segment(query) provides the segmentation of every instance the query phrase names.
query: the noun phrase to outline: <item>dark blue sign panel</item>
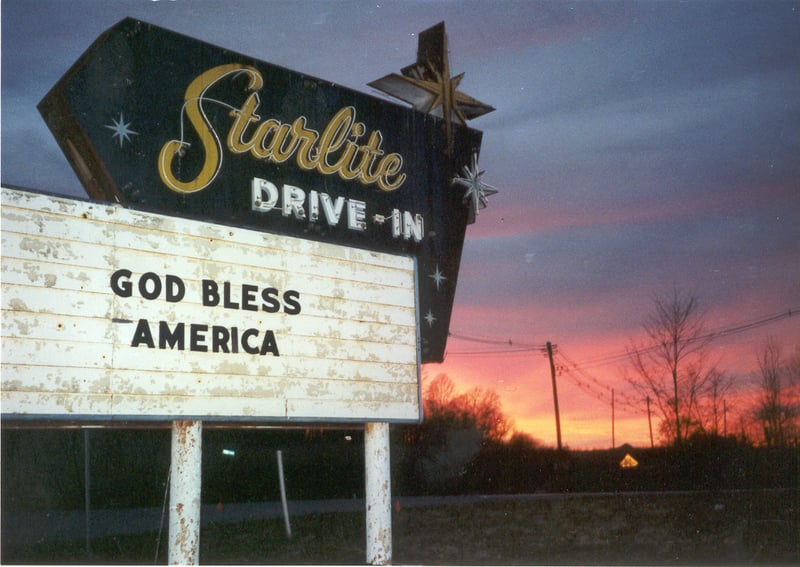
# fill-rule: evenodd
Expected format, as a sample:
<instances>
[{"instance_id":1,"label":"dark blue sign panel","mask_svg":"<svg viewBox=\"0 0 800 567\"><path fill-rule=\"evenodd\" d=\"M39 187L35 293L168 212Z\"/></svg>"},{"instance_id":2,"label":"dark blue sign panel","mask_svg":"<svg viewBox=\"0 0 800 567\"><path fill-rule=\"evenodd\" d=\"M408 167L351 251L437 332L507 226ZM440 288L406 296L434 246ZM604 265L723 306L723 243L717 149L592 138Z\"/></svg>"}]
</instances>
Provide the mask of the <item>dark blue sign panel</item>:
<instances>
[{"instance_id":1,"label":"dark blue sign panel","mask_svg":"<svg viewBox=\"0 0 800 567\"><path fill-rule=\"evenodd\" d=\"M201 42L134 19L125 19L102 35L42 100L39 109L90 196L159 212L379 251L414 255L418 260L418 281L423 363L443 360L466 226L474 214L462 188L452 181L473 164L481 144L481 133L457 124L446 128L445 120Z\"/></svg>"}]
</instances>

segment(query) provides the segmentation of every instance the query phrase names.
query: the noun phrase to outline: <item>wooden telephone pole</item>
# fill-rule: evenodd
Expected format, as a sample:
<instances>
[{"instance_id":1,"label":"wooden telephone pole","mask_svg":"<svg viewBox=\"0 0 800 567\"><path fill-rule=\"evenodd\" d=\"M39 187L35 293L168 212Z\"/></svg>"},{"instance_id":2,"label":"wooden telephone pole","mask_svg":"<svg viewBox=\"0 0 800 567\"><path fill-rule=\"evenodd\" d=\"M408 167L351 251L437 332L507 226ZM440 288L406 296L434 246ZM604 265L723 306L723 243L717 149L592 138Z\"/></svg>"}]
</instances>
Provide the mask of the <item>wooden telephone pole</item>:
<instances>
[{"instance_id":1,"label":"wooden telephone pole","mask_svg":"<svg viewBox=\"0 0 800 567\"><path fill-rule=\"evenodd\" d=\"M612 428L612 449L615 449L615 392L613 388L611 392Z\"/></svg>"},{"instance_id":2,"label":"wooden telephone pole","mask_svg":"<svg viewBox=\"0 0 800 567\"><path fill-rule=\"evenodd\" d=\"M553 346L549 340L546 344L547 353L549 360L554 401L555 416L557 435L557 448L560 452L562 448L560 418L558 402L555 367L553 357Z\"/></svg>"}]
</instances>

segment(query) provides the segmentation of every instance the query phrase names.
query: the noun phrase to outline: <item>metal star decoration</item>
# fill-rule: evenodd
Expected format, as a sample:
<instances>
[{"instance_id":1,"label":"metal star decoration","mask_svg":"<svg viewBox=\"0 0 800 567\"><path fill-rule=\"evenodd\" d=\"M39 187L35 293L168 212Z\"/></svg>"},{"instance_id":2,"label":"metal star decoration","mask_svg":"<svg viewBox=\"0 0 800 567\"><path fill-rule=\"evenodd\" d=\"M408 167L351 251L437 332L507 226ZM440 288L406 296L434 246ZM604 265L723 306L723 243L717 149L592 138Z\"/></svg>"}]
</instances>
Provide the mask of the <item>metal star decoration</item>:
<instances>
[{"instance_id":1,"label":"metal star decoration","mask_svg":"<svg viewBox=\"0 0 800 567\"><path fill-rule=\"evenodd\" d=\"M123 113L120 112L119 120L112 119L113 125L104 125L105 127L114 131L112 138L119 138L120 149L125 141L131 141L130 135L138 135L138 132L131 130L129 127L131 123L124 121Z\"/></svg>"},{"instance_id":2,"label":"metal star decoration","mask_svg":"<svg viewBox=\"0 0 800 567\"><path fill-rule=\"evenodd\" d=\"M462 125L466 125L466 120L478 117L495 109L457 90L464 73L451 78L447 49L447 40L443 21L442 22L420 33L418 47L417 62L402 69L400 75L393 73L370 83L368 85L410 104L416 109L444 119L449 152L451 148L452 121L455 120Z\"/></svg>"},{"instance_id":3,"label":"metal star decoration","mask_svg":"<svg viewBox=\"0 0 800 567\"><path fill-rule=\"evenodd\" d=\"M429 278L433 279L438 292L440 289L440 285L447 279L444 275L439 269L439 265L437 263L435 270L433 274L428 275Z\"/></svg>"},{"instance_id":4,"label":"metal star decoration","mask_svg":"<svg viewBox=\"0 0 800 567\"><path fill-rule=\"evenodd\" d=\"M424 318L425 320L429 325L429 327L432 327L434 322L438 319L433 315L433 314L430 308Z\"/></svg>"},{"instance_id":5,"label":"metal star decoration","mask_svg":"<svg viewBox=\"0 0 800 567\"><path fill-rule=\"evenodd\" d=\"M463 166L464 177L454 177L452 183L462 186L466 188L463 201L469 204L470 208L469 224L474 223L479 210L488 206L488 197L499 192L496 188L483 182L481 178L485 172L479 170L477 153L473 153L472 158L472 167Z\"/></svg>"}]
</instances>

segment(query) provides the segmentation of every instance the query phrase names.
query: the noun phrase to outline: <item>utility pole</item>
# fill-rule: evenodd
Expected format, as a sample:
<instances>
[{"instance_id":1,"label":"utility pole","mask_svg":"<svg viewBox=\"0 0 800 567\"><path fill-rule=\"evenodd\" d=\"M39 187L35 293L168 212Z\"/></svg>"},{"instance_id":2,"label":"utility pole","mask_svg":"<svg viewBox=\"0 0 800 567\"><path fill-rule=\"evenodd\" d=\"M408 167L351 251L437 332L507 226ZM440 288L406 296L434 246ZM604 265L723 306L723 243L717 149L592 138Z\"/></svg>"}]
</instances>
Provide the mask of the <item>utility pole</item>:
<instances>
[{"instance_id":1,"label":"utility pole","mask_svg":"<svg viewBox=\"0 0 800 567\"><path fill-rule=\"evenodd\" d=\"M613 388L610 394L612 394L611 398L612 420L612 449L615 449L615 393Z\"/></svg>"},{"instance_id":2,"label":"utility pole","mask_svg":"<svg viewBox=\"0 0 800 567\"><path fill-rule=\"evenodd\" d=\"M650 406L650 399L649 394L646 398L647 405L648 421L650 438L651 444L651 448L655 447L654 446L652 427L651 415Z\"/></svg>"},{"instance_id":3,"label":"utility pole","mask_svg":"<svg viewBox=\"0 0 800 567\"><path fill-rule=\"evenodd\" d=\"M560 451L562 447L560 419L556 381L556 374L553 356L553 346L549 340L546 344L547 353L549 360L554 401L555 416L557 435L557 449Z\"/></svg>"}]
</instances>

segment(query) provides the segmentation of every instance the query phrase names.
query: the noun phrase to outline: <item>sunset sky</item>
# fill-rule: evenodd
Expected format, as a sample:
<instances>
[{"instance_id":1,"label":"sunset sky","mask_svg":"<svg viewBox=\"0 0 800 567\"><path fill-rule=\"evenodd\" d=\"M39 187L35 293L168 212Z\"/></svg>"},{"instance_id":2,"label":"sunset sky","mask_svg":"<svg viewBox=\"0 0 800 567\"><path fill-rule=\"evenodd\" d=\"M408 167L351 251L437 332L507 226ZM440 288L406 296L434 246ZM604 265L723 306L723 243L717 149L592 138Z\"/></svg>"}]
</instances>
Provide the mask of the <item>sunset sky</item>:
<instances>
[{"instance_id":1,"label":"sunset sky","mask_svg":"<svg viewBox=\"0 0 800 567\"><path fill-rule=\"evenodd\" d=\"M649 445L645 403L622 378L627 347L644 340L640 326L652 309L654 296L678 289L699 297L709 331L723 334L710 345L721 369L736 379L730 395L728 431L737 430L753 388L757 349L771 334L788 355L800 342L800 1L630 1L614 2L458 1L66 0L2 0L2 184L84 197L85 193L38 112L35 105L100 34L127 15L227 48L386 99L366 84L416 61L417 33L441 21L446 21L452 74L466 73L459 90L497 108L469 124L484 133L480 164L484 181L500 189L467 232L446 360L423 368L426 379L446 372L462 390L475 386L496 390L516 427L549 445L556 444L549 364L541 349L548 340L556 345L563 444L575 449L611 447L611 389L616 399L615 444Z\"/></svg>"}]
</instances>

